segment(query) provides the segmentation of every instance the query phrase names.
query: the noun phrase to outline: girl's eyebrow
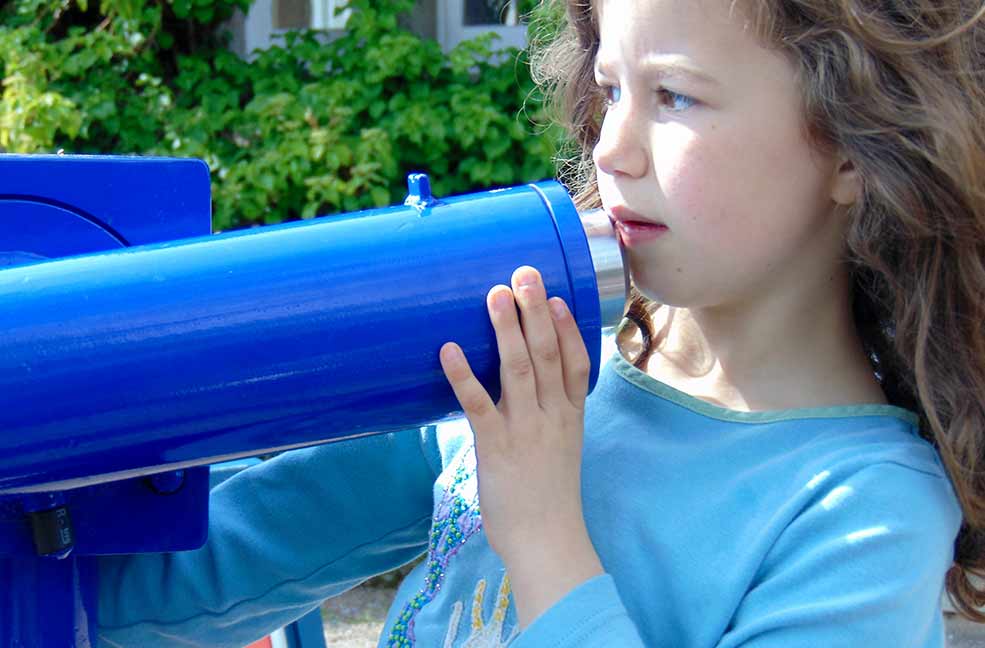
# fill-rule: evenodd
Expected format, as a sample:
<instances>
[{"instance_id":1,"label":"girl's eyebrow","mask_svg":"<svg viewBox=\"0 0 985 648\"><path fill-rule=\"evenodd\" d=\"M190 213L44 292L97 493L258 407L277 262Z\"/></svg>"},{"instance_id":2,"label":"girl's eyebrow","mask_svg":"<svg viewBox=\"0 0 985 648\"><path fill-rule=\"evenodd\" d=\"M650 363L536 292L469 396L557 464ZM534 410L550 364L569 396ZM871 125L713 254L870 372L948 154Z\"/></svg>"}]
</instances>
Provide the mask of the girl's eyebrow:
<instances>
[{"instance_id":1,"label":"girl's eyebrow","mask_svg":"<svg viewBox=\"0 0 985 648\"><path fill-rule=\"evenodd\" d=\"M638 65L642 73L654 75L659 78L679 78L695 81L714 86L719 85L718 81L687 63L683 57L675 55L652 55L640 59ZM604 76L606 69L611 69L612 65L599 54L595 60L595 74Z\"/></svg>"}]
</instances>

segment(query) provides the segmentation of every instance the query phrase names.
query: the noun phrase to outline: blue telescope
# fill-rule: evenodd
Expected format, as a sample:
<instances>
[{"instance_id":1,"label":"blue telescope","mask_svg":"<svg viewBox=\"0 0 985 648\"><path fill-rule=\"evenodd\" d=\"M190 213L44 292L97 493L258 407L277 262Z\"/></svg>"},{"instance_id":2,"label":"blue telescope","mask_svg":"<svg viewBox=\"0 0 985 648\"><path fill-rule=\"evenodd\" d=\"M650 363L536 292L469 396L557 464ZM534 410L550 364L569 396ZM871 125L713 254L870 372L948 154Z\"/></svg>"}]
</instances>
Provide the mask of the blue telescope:
<instances>
[{"instance_id":1,"label":"blue telescope","mask_svg":"<svg viewBox=\"0 0 985 648\"><path fill-rule=\"evenodd\" d=\"M562 185L549 181L453 197L432 197L426 174L410 174L405 204L211 236L209 171L200 161L153 158L0 155L0 456L0 646L94 646L97 621L95 555L193 549L204 543L207 519L208 464L364 435L407 429L461 414L436 357L441 344L452 339L461 345L481 382L498 398L498 355L484 295L522 264L539 268L549 294L564 298L575 316L592 359L591 386L597 377L602 329L619 321L629 285L621 251L604 212L579 213Z\"/></svg>"}]
</instances>

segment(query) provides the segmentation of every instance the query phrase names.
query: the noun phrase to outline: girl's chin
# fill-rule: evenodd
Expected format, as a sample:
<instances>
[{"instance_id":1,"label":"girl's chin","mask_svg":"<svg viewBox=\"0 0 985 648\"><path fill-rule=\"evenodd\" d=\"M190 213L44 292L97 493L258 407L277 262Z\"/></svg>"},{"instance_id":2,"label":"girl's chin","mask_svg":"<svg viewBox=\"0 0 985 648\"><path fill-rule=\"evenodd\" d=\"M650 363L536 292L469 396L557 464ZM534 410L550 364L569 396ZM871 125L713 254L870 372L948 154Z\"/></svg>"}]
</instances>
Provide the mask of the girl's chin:
<instances>
[{"instance_id":1,"label":"girl's chin","mask_svg":"<svg viewBox=\"0 0 985 648\"><path fill-rule=\"evenodd\" d=\"M676 308L686 308L690 305L691 301L684 295L679 294L675 291L664 285L655 285L645 282L637 282L634 276L631 283L638 293L651 303L650 311L653 312L658 308L664 306L668 306Z\"/></svg>"}]
</instances>

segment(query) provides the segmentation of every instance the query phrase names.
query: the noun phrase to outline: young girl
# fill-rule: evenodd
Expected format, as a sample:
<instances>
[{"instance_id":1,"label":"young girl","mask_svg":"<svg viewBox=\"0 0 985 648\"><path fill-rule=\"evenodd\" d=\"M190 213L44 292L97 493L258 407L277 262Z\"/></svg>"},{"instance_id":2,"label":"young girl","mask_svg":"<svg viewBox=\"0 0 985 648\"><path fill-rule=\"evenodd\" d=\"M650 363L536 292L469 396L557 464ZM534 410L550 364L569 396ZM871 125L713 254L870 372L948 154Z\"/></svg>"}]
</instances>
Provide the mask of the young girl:
<instances>
[{"instance_id":1,"label":"young girl","mask_svg":"<svg viewBox=\"0 0 985 648\"><path fill-rule=\"evenodd\" d=\"M628 253L635 293L614 352L588 399L586 352L565 304L547 297L535 269L522 267L487 299L502 361L503 399L494 405L454 343L441 348L440 361L472 427L453 424L286 453L225 483L214 492L209 543L196 553L105 559L102 572L101 631L107 646L240 646L316 607L323 599L427 552L397 593L380 646L669 646L736 647L944 646L941 593L972 617L985 598L969 576L982 570L985 494L980 458L985 415L985 7L981 2L912 0L571 0L567 29L539 60L543 81L555 90L583 155L575 178L580 206L605 206Z\"/></svg>"}]
</instances>

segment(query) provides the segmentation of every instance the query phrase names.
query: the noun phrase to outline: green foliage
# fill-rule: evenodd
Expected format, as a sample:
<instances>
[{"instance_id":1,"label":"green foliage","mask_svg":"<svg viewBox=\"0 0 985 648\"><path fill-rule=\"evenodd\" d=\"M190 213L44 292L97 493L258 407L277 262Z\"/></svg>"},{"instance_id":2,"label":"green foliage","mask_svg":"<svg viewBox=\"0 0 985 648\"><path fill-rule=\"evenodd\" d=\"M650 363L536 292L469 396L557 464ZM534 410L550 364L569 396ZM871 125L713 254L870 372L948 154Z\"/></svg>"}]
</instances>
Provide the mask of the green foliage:
<instances>
[{"instance_id":1,"label":"green foliage","mask_svg":"<svg viewBox=\"0 0 985 648\"><path fill-rule=\"evenodd\" d=\"M349 0L353 11L345 32L330 42L325 34L309 31L287 33L281 42L245 61L228 50L218 26L237 9L246 9L252 0L102 0L97 6L95 0L15 0L0 5L0 74L3 96L0 106L0 150L19 152L132 153L203 158L211 167L215 228L224 229L392 204L404 199L406 172L429 171L436 195L448 195L490 186L516 184L552 176L558 131L545 125L541 105L530 78L525 51L492 52L492 34L463 43L446 55L435 41L422 39L400 27L400 15L413 8L413 0Z\"/></svg>"}]
</instances>

